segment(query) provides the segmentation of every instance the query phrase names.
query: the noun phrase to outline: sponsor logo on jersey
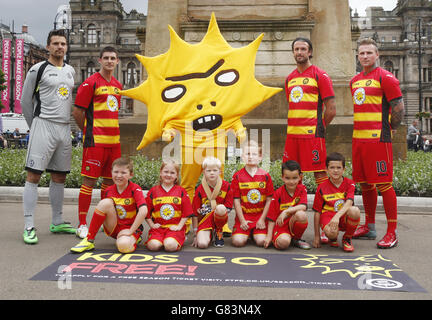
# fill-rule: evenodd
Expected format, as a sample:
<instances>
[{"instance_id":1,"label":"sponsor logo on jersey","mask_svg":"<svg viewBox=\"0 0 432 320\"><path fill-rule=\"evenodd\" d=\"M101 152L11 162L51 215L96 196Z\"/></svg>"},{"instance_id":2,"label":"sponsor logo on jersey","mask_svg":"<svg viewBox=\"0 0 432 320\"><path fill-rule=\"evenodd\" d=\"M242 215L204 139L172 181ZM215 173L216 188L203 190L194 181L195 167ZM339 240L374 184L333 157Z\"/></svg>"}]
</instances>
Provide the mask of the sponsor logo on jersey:
<instances>
[{"instance_id":1,"label":"sponsor logo on jersey","mask_svg":"<svg viewBox=\"0 0 432 320\"><path fill-rule=\"evenodd\" d=\"M127 213L126 209L122 206L120 205L116 205L116 211L119 218L122 219L126 218Z\"/></svg>"},{"instance_id":2,"label":"sponsor logo on jersey","mask_svg":"<svg viewBox=\"0 0 432 320\"><path fill-rule=\"evenodd\" d=\"M337 212L342 208L345 202L345 201L341 199L342 200L337 200L334 205L334 211Z\"/></svg>"},{"instance_id":3,"label":"sponsor logo on jersey","mask_svg":"<svg viewBox=\"0 0 432 320\"><path fill-rule=\"evenodd\" d=\"M165 220L169 220L174 217L175 213L174 207L172 205L168 204L163 204L160 209L160 213L161 217Z\"/></svg>"},{"instance_id":4,"label":"sponsor logo on jersey","mask_svg":"<svg viewBox=\"0 0 432 320\"><path fill-rule=\"evenodd\" d=\"M303 96L303 91L302 87L298 86L296 86L291 90L290 95L290 97L291 101L296 103L300 102Z\"/></svg>"},{"instance_id":5,"label":"sponsor logo on jersey","mask_svg":"<svg viewBox=\"0 0 432 320\"><path fill-rule=\"evenodd\" d=\"M57 88L56 92L58 97L62 100L66 100L71 96L69 87L66 84L62 83L61 83Z\"/></svg>"},{"instance_id":6,"label":"sponsor logo on jersey","mask_svg":"<svg viewBox=\"0 0 432 320\"><path fill-rule=\"evenodd\" d=\"M251 189L247 194L247 198L250 203L254 204L258 203L261 199L261 195L259 190L255 189Z\"/></svg>"},{"instance_id":7,"label":"sponsor logo on jersey","mask_svg":"<svg viewBox=\"0 0 432 320\"><path fill-rule=\"evenodd\" d=\"M118 101L116 97L112 95L108 95L107 100L107 106L110 111L114 112L118 110Z\"/></svg>"},{"instance_id":8,"label":"sponsor logo on jersey","mask_svg":"<svg viewBox=\"0 0 432 320\"><path fill-rule=\"evenodd\" d=\"M366 94L364 88L358 88L354 93L354 100L355 104L360 105L362 105L364 102L366 98Z\"/></svg>"}]
</instances>

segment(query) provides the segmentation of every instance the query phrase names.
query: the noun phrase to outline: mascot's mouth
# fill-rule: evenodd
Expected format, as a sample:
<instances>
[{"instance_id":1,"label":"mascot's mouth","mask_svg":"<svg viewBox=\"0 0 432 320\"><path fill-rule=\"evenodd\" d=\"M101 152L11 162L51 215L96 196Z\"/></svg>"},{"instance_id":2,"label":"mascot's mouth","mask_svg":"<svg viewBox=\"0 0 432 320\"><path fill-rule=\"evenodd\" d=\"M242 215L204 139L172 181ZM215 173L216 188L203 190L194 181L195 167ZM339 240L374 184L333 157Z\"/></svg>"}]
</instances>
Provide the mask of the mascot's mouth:
<instances>
[{"instance_id":1,"label":"mascot's mouth","mask_svg":"<svg viewBox=\"0 0 432 320\"><path fill-rule=\"evenodd\" d=\"M215 129L221 125L222 123L222 119L223 119L221 115L213 114L211 115L207 115L193 120L192 125L194 130L197 131L201 129L206 129L211 130Z\"/></svg>"}]
</instances>

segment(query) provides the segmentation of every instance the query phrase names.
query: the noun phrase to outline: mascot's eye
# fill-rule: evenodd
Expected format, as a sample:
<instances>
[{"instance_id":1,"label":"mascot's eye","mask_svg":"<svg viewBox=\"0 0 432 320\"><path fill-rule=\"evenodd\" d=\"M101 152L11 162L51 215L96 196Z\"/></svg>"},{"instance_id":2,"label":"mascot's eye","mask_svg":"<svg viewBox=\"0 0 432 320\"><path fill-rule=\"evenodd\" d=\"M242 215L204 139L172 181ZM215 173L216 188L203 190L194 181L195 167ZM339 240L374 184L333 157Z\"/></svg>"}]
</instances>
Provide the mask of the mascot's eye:
<instances>
[{"instance_id":1,"label":"mascot's eye","mask_svg":"<svg viewBox=\"0 0 432 320\"><path fill-rule=\"evenodd\" d=\"M228 86L232 85L238 81L239 79L239 74L237 70L232 69L228 70L224 70L215 75L215 83L221 86Z\"/></svg>"},{"instance_id":2,"label":"mascot's eye","mask_svg":"<svg viewBox=\"0 0 432 320\"><path fill-rule=\"evenodd\" d=\"M166 88L162 91L162 100L166 102L174 102L179 100L186 92L186 87L183 85L173 85Z\"/></svg>"}]
</instances>

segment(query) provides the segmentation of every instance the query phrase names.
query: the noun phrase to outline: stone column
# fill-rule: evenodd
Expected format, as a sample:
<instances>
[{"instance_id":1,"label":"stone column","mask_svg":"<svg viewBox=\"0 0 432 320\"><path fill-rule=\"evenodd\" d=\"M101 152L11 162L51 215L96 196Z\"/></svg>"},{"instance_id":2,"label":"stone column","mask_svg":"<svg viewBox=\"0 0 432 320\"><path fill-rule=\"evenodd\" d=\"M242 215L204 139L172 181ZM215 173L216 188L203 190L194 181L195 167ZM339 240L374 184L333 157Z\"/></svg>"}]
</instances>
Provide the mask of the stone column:
<instances>
[{"instance_id":1,"label":"stone column","mask_svg":"<svg viewBox=\"0 0 432 320\"><path fill-rule=\"evenodd\" d=\"M170 41L169 31L167 25L171 25L178 34L180 34L180 23L187 18L187 1L181 0L148 0L148 12L146 24L145 45L144 52L140 53L146 56L156 56L163 53L169 49ZM134 101L134 117L145 117L146 119L147 113L146 105L139 101ZM142 82L147 78L146 70L141 65Z\"/></svg>"},{"instance_id":2,"label":"stone column","mask_svg":"<svg viewBox=\"0 0 432 320\"><path fill-rule=\"evenodd\" d=\"M181 0L148 0L148 14L146 24L146 33L145 56L155 56L165 52L165 51L169 49L170 42L169 33L167 26L168 24L172 26L175 31L180 35L180 23L187 18L187 1Z\"/></svg>"},{"instance_id":3,"label":"stone column","mask_svg":"<svg viewBox=\"0 0 432 320\"><path fill-rule=\"evenodd\" d=\"M350 15L348 0L309 0L309 12L314 18L316 26L311 33L311 38L314 48L314 56L311 62L328 72L333 81L335 91L337 110L337 116L333 123L352 123L352 101L351 94L349 90L349 80L355 75L355 58L352 46Z\"/></svg>"}]
</instances>

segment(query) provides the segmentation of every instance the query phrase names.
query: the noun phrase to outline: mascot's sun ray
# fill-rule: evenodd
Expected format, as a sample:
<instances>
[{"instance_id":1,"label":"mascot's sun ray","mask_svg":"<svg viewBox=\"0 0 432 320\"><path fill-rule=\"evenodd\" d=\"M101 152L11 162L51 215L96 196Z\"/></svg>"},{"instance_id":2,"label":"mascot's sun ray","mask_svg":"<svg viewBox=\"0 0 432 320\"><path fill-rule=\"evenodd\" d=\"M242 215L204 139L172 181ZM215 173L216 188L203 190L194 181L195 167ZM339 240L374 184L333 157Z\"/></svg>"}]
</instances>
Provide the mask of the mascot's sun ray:
<instances>
[{"instance_id":1,"label":"mascot's sun ray","mask_svg":"<svg viewBox=\"0 0 432 320\"><path fill-rule=\"evenodd\" d=\"M148 78L138 87L120 92L121 94L143 102L147 105L148 111L147 129L137 149L141 149L162 136L163 141L170 141L177 134L181 134L181 143L183 155L185 151L192 152L198 148L226 149L226 132L232 130L241 142L246 136L245 129L240 118L283 89L263 86L255 77L255 57L264 34L262 34L247 46L233 49L226 41L220 32L214 13L212 13L207 32L202 41L196 44L190 44L181 39L170 25L170 47L166 53L153 57L136 55L138 59L147 70ZM201 171L199 167L185 171L185 161L182 161L182 186L187 189L194 188ZM196 179L190 177L191 171L197 171L192 174ZM203 136L207 142L203 146Z\"/></svg>"}]
</instances>

